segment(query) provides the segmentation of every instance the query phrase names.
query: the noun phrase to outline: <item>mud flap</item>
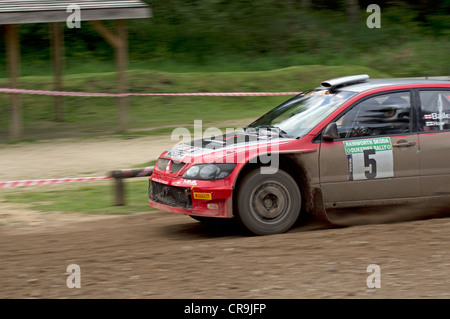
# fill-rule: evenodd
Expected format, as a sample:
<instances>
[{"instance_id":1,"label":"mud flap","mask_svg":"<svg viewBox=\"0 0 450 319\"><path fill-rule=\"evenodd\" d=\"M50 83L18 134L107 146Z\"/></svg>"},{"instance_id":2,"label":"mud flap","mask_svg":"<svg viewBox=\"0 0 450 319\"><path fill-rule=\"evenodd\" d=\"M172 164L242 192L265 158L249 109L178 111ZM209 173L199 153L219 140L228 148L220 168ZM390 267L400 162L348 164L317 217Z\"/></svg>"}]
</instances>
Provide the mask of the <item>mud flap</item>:
<instances>
[{"instance_id":1,"label":"mud flap","mask_svg":"<svg viewBox=\"0 0 450 319\"><path fill-rule=\"evenodd\" d=\"M312 214L315 220L321 223L329 225L334 225L333 221L331 221L328 215L324 206L322 192L320 188L314 188L313 193L313 200L314 206L313 204Z\"/></svg>"}]
</instances>

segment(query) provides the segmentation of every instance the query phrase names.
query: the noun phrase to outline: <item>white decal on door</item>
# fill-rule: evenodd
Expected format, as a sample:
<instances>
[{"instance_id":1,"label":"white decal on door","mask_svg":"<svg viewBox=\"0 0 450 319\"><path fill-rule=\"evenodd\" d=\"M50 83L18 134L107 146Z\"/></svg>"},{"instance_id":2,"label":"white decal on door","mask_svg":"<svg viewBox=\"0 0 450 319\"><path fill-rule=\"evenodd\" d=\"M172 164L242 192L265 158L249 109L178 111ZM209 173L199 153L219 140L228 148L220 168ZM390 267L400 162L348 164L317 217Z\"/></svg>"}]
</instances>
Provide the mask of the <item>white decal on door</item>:
<instances>
[{"instance_id":1,"label":"white decal on door","mask_svg":"<svg viewBox=\"0 0 450 319\"><path fill-rule=\"evenodd\" d=\"M359 180L394 177L392 144L390 138L386 137L379 138L345 141L344 142L345 151L348 159L348 176L349 180Z\"/></svg>"}]
</instances>

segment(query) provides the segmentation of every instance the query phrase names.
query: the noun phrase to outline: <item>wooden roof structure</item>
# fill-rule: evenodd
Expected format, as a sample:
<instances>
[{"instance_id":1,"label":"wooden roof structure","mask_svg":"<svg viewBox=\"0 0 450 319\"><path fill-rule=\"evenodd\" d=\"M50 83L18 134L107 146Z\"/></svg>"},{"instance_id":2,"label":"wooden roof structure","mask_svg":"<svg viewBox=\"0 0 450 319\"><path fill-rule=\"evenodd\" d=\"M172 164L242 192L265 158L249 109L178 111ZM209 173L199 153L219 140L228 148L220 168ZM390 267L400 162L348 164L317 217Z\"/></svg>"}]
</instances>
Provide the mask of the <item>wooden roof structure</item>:
<instances>
[{"instance_id":1,"label":"wooden roof structure","mask_svg":"<svg viewBox=\"0 0 450 319\"><path fill-rule=\"evenodd\" d=\"M127 92L126 73L128 61L128 44L125 20L140 18L152 18L152 12L151 7L142 1L136 0L78 0L74 1L58 0L24 0L18 1L0 0L0 25L5 25L6 54L11 88L19 88L20 66L20 44L18 28L20 24L35 23L49 23L51 53L55 78L54 83L54 90L62 90L63 59L64 53L64 25L74 11L70 5L77 5L79 9L79 22L89 21L92 25L115 50L115 56L117 72L117 93L123 93ZM22 131L22 109L20 103L20 96L16 94L11 94L11 110L10 139L17 139L21 137ZM118 101L119 107L119 129L126 130L127 125L127 101L126 97L119 97ZM63 98L58 95L55 99L55 120L63 121ZM116 20L116 27L112 29L103 24L101 20Z\"/></svg>"},{"instance_id":2,"label":"wooden roof structure","mask_svg":"<svg viewBox=\"0 0 450 319\"><path fill-rule=\"evenodd\" d=\"M71 4L75 4L79 6L82 12L81 21L104 20L132 19L139 18L147 18L151 16L151 8L146 4L141 1L133 0L111 0L107 1L101 0L78 0L74 1L56 0L24 0L20 1L0 0L0 24L46 23L55 22L65 22L68 16L67 9Z\"/></svg>"}]
</instances>

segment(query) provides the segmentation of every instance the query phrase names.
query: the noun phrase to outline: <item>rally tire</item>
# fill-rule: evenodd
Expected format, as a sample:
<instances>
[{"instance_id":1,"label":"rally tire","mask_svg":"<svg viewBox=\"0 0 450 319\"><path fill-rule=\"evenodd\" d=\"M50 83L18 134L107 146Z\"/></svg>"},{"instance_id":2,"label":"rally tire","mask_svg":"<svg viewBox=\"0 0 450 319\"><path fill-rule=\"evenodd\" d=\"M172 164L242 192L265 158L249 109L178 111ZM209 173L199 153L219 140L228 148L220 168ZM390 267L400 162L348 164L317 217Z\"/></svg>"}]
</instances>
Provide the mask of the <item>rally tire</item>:
<instances>
[{"instance_id":1,"label":"rally tire","mask_svg":"<svg viewBox=\"0 0 450 319\"><path fill-rule=\"evenodd\" d=\"M289 230L297 220L300 213L302 200L299 188L295 180L288 173L279 169L275 174L261 174L260 169L256 169L244 177L239 186L237 196L237 211L236 215L237 219L243 227L252 233L258 235L267 235L283 233Z\"/></svg>"}]
</instances>

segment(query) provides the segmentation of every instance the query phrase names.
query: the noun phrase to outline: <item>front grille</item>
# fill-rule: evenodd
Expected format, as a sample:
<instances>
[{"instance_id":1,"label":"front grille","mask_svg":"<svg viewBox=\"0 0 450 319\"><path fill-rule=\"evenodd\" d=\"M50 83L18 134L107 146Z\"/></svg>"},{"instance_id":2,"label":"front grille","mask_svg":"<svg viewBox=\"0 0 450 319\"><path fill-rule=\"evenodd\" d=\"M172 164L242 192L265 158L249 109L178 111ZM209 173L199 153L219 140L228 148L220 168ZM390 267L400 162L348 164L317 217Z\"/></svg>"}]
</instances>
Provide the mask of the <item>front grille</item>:
<instances>
[{"instance_id":1,"label":"front grille","mask_svg":"<svg viewBox=\"0 0 450 319\"><path fill-rule=\"evenodd\" d=\"M185 208L187 209L192 208L192 202L189 188L171 186L151 181L150 180L149 187L149 197L152 201L166 205L174 207Z\"/></svg>"}]
</instances>

